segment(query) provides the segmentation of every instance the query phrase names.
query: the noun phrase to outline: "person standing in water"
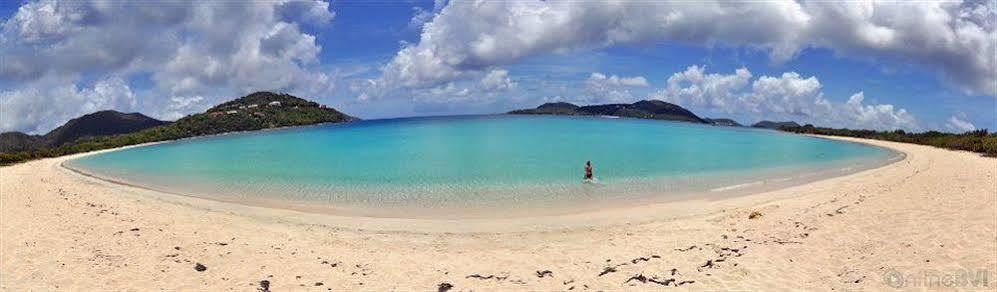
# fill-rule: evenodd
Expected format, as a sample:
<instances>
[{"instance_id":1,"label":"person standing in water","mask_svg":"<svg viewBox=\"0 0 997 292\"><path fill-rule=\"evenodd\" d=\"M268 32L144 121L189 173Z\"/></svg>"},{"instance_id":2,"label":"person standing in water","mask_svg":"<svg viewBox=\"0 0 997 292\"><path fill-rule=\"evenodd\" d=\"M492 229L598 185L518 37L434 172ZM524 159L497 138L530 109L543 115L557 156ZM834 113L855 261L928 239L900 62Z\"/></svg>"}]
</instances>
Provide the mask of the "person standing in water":
<instances>
[{"instance_id":1,"label":"person standing in water","mask_svg":"<svg viewBox=\"0 0 997 292\"><path fill-rule=\"evenodd\" d=\"M593 180L593 168L590 161L587 161L584 169L585 171L584 179L589 181Z\"/></svg>"}]
</instances>

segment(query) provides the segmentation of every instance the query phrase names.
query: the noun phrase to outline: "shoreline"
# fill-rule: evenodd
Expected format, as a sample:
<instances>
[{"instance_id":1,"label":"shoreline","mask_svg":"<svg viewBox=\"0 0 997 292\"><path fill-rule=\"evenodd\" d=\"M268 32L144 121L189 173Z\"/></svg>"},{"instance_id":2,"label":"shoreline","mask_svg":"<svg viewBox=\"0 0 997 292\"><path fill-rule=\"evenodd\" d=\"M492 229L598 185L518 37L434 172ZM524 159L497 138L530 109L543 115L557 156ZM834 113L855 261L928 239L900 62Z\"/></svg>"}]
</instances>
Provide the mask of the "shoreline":
<instances>
[{"instance_id":1,"label":"shoreline","mask_svg":"<svg viewBox=\"0 0 997 292\"><path fill-rule=\"evenodd\" d=\"M909 280L901 287L917 289L919 275L948 275L967 271L989 277L989 286L960 286L956 289L987 289L997 284L997 193L997 160L972 153L884 141L831 137L894 149L906 154L905 158L881 167L757 194L711 201L695 200L561 216L499 219L425 220L334 216L216 202L117 185L77 174L59 164L72 156L37 160L0 169L0 290L142 290L146 289L197 290L255 290L262 279L270 282L273 290L436 290L446 284L457 290L632 290L668 289L651 281L631 280L640 275L659 281L672 279L686 289L809 290L848 289L894 289L896 283L882 280L896 273ZM208 267L204 272L194 270L195 262ZM748 219L756 211L762 216Z\"/></svg>"},{"instance_id":2,"label":"shoreline","mask_svg":"<svg viewBox=\"0 0 997 292\"><path fill-rule=\"evenodd\" d=\"M635 197L613 198L601 198L595 201L560 204L553 202L525 202L538 205L519 210L503 210L486 206L410 207L386 207L393 210L376 210L371 206L354 206L260 198L256 199L214 197L161 189L110 177L106 177L69 166L64 162L86 156L136 147L141 147L170 142L164 141L57 157L55 165L75 175L124 188L134 188L151 197L168 202L188 204L209 210L223 211L253 217L278 217L306 224L322 224L334 227L352 226L351 219L363 221L368 228L384 231L413 230L425 232L503 232L542 229L554 230L566 227L589 227L575 222L588 222L593 225L610 225L633 222L634 214L640 214L643 221L664 220L713 213L724 209L715 206L738 207L739 203L731 204L733 199L756 196L775 191L802 186L819 181L854 175L904 161L907 153L894 149L856 141L820 136L808 135L813 137L867 145L880 148L893 153L891 157L853 169L841 170L836 166L820 168L817 172L799 174L792 177L777 177L703 190L683 192L668 195L650 194ZM465 227L455 228L453 223L459 221ZM652 216L651 213L668 213L664 216ZM545 222L542 226L533 222ZM613 202L621 199L627 202Z\"/></svg>"}]
</instances>

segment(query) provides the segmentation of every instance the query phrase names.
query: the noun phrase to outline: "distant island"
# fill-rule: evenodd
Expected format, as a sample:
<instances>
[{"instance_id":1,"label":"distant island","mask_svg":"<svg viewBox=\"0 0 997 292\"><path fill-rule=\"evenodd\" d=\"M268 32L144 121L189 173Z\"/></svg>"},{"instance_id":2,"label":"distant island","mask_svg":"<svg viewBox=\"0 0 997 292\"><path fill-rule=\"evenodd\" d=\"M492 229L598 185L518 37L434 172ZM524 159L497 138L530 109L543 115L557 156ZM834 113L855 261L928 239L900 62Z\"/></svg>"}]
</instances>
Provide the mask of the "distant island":
<instances>
[{"instance_id":1,"label":"distant island","mask_svg":"<svg viewBox=\"0 0 997 292\"><path fill-rule=\"evenodd\" d=\"M949 149L970 151L980 153L986 156L997 157L997 134L989 133L986 129L967 132L960 134L931 131L919 133L909 133L902 130L884 131L842 129L824 128L807 125L802 126L798 123L793 121L773 121L763 120L751 125L752 128L769 129L795 133L852 137L892 141L926 145ZM580 115L593 116L603 115L634 118L664 120L709 124L719 126L728 126L739 127L743 125L733 120L721 118L701 118L692 112L677 105L657 100L645 100L630 104L613 104L580 106L565 102L556 102L543 104L534 109L511 110L508 114Z\"/></svg>"},{"instance_id":2,"label":"distant island","mask_svg":"<svg viewBox=\"0 0 997 292\"><path fill-rule=\"evenodd\" d=\"M777 122L762 120L752 125L752 127L757 128L762 128L778 130L784 127L801 127L798 123L790 121L782 122Z\"/></svg>"},{"instance_id":3,"label":"distant island","mask_svg":"<svg viewBox=\"0 0 997 292\"><path fill-rule=\"evenodd\" d=\"M613 116L648 119L678 121L697 123L708 123L708 121L696 115L690 111L680 106L659 100L644 100L629 104L613 104L578 106L573 104L564 102L546 103L534 109L525 109L510 111L509 114L532 114L557 115Z\"/></svg>"},{"instance_id":4,"label":"distant island","mask_svg":"<svg viewBox=\"0 0 997 292\"><path fill-rule=\"evenodd\" d=\"M0 166L34 159L58 156L146 143L233 132L326 123L350 122L358 119L326 106L290 95L270 92L257 92L215 106L202 113L187 116L174 122L163 122L135 113L127 114L111 111L102 111L75 119L44 135L30 135L18 132L0 133Z\"/></svg>"},{"instance_id":5,"label":"distant island","mask_svg":"<svg viewBox=\"0 0 997 292\"><path fill-rule=\"evenodd\" d=\"M720 126L738 127L742 127L743 125L731 119L725 118L704 118L707 122L713 125Z\"/></svg>"}]
</instances>

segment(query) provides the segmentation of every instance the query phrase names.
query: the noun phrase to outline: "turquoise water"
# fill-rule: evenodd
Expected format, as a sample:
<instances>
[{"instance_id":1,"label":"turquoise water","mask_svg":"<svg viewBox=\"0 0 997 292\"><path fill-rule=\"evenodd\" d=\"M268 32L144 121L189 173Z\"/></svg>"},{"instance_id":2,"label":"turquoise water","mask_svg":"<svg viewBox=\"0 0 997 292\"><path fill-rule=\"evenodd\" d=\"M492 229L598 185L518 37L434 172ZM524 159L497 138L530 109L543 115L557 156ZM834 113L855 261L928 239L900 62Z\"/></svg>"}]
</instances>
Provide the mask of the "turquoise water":
<instances>
[{"instance_id":1,"label":"turquoise water","mask_svg":"<svg viewBox=\"0 0 997 292\"><path fill-rule=\"evenodd\" d=\"M729 186L832 169L850 169L884 162L897 153L870 146L756 129L706 126L697 124L630 119L614 119L591 117L523 116L500 115L374 120L208 137L119 150L84 157L67 162L68 166L92 174L151 188L229 200L266 200L358 206L502 205L511 202L559 202L578 199L666 196L672 193L707 192ZM598 184L582 184L584 161L592 160Z\"/></svg>"}]
</instances>

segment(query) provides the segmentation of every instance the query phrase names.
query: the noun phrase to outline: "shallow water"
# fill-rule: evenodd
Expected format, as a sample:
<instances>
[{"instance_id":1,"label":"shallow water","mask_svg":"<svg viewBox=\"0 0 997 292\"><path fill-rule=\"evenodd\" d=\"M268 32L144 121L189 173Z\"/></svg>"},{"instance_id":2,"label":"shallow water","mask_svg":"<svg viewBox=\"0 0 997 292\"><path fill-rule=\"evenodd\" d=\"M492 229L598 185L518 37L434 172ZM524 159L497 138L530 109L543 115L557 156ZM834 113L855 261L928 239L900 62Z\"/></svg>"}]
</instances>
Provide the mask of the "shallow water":
<instances>
[{"instance_id":1,"label":"shallow water","mask_svg":"<svg viewBox=\"0 0 997 292\"><path fill-rule=\"evenodd\" d=\"M881 164L898 155L894 152L871 146L756 129L708 126L686 123L630 119L610 119L594 117L516 116L498 115L375 120L208 137L113 151L84 157L67 162L67 166L102 177L161 190L223 200L273 204L337 206L343 208L368 208L410 210L417 208L482 209L522 209L525 205L552 207L613 200L679 197L694 193L715 196L753 188L760 184L773 186L845 173ZM598 184L582 183L584 161L592 160Z\"/></svg>"}]
</instances>

